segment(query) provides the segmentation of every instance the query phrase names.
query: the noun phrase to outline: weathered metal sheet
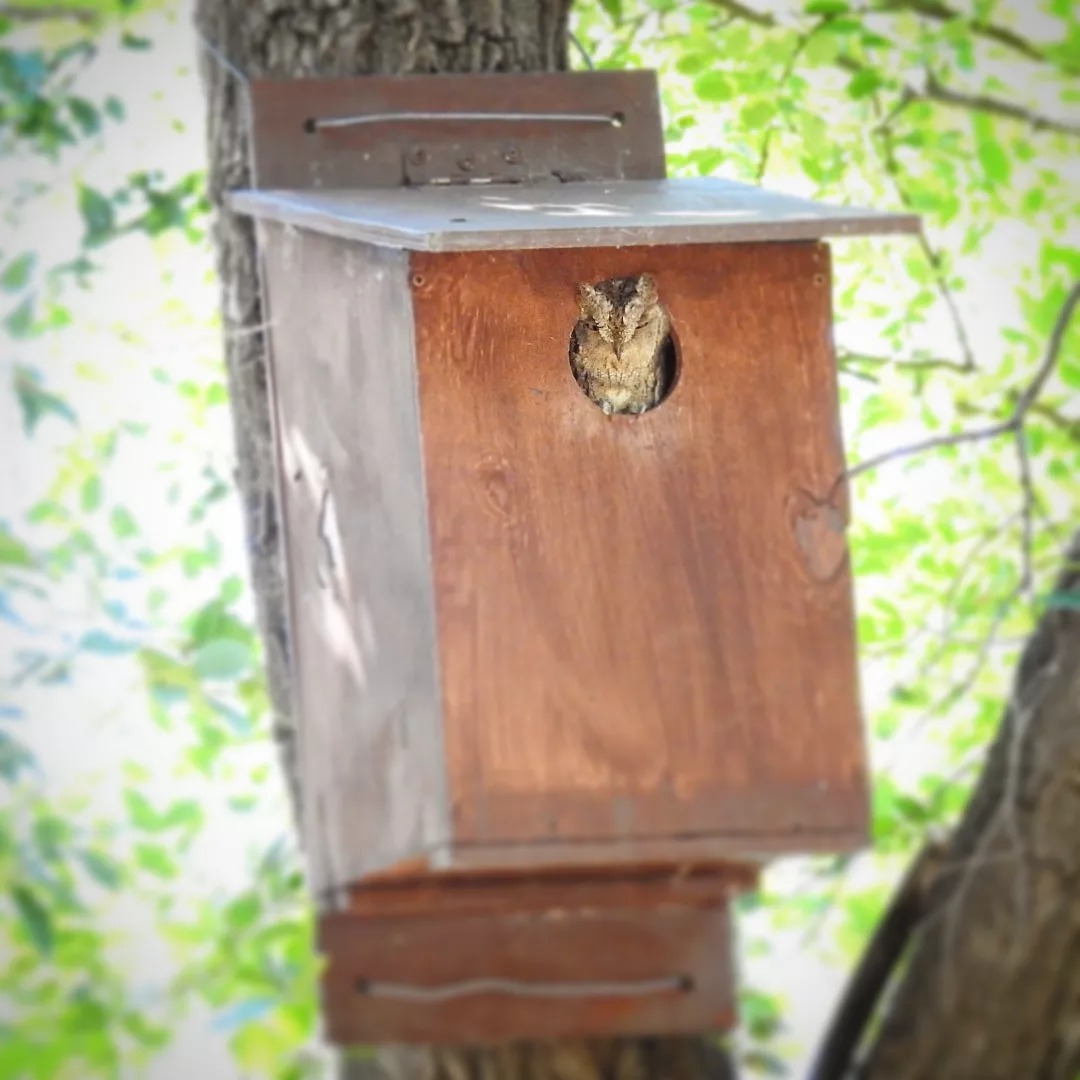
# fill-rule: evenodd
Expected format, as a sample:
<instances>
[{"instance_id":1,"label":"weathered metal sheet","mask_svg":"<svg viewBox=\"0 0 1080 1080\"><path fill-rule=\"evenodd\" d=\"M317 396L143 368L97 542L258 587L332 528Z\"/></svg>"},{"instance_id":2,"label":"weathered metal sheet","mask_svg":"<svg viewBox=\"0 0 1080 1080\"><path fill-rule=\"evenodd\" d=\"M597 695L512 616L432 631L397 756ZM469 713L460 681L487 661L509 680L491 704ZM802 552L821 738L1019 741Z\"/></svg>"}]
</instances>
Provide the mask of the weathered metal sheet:
<instances>
[{"instance_id":1,"label":"weathered metal sheet","mask_svg":"<svg viewBox=\"0 0 1080 1080\"><path fill-rule=\"evenodd\" d=\"M353 240L417 251L449 251L638 246L803 240L846 236L918 232L917 215L826 204L719 178L583 182L559 185L482 185L326 191L240 191L231 195L231 207L239 212Z\"/></svg>"}]
</instances>

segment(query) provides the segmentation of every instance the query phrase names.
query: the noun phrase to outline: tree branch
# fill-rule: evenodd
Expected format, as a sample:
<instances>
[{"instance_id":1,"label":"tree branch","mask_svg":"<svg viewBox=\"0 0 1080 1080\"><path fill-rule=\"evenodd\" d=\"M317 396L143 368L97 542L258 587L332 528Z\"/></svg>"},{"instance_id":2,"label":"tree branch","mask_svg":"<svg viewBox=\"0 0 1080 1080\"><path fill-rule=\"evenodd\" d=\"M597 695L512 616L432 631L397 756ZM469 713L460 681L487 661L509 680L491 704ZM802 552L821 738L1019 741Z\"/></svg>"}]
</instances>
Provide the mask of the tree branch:
<instances>
[{"instance_id":1,"label":"tree branch","mask_svg":"<svg viewBox=\"0 0 1080 1080\"><path fill-rule=\"evenodd\" d=\"M842 368L846 365L865 365L871 367L891 367L899 370L916 371L948 370L960 374L968 374L973 368L972 364L943 357L930 356L920 353L908 358L896 358L871 354L853 350L840 350L837 357L838 363Z\"/></svg>"},{"instance_id":2,"label":"tree branch","mask_svg":"<svg viewBox=\"0 0 1080 1080\"><path fill-rule=\"evenodd\" d=\"M909 942L926 911L926 899L929 885L936 877L942 864L944 848L941 843L931 840L917 854L893 896L845 989L807 1076L807 1080L841 1080L847 1076L874 1010Z\"/></svg>"},{"instance_id":3,"label":"tree branch","mask_svg":"<svg viewBox=\"0 0 1080 1080\"><path fill-rule=\"evenodd\" d=\"M738 0L710 0L714 5L727 11L735 17L762 27L773 28L780 24L771 12L761 12L749 7Z\"/></svg>"},{"instance_id":4,"label":"tree branch","mask_svg":"<svg viewBox=\"0 0 1080 1080\"><path fill-rule=\"evenodd\" d=\"M1024 123L1036 131L1050 131L1080 138L1080 125L1047 116L1005 100L984 94L971 94L946 87L936 75L929 73L924 88L920 90L912 90L913 100L932 101L951 107L990 114Z\"/></svg>"},{"instance_id":5,"label":"tree branch","mask_svg":"<svg viewBox=\"0 0 1080 1080\"><path fill-rule=\"evenodd\" d=\"M1056 62L1046 49L1024 37L1008 27L979 17L975 17L937 0L885 0L869 9L866 13L908 11L919 16L941 22L959 21L964 23L973 34L996 43L1030 60L1038 62ZM1060 64L1061 70L1075 74L1079 69L1075 65Z\"/></svg>"},{"instance_id":6,"label":"tree branch","mask_svg":"<svg viewBox=\"0 0 1080 1080\"><path fill-rule=\"evenodd\" d=\"M1065 336L1080 300L1080 279L1073 284L1060 309L1044 356L1035 374L1018 399L1013 411L1008 419L984 428L932 437L873 456L847 470L837 483L848 480L885 464L947 446L954 446L992 439L1011 432L1019 432L1026 418L1058 363Z\"/></svg>"},{"instance_id":7,"label":"tree branch","mask_svg":"<svg viewBox=\"0 0 1080 1080\"><path fill-rule=\"evenodd\" d=\"M91 9L59 5L43 6L19 5L0 5L0 19L8 19L25 22L39 22L53 20L70 20L90 24L95 23L98 19L98 13Z\"/></svg>"}]
</instances>

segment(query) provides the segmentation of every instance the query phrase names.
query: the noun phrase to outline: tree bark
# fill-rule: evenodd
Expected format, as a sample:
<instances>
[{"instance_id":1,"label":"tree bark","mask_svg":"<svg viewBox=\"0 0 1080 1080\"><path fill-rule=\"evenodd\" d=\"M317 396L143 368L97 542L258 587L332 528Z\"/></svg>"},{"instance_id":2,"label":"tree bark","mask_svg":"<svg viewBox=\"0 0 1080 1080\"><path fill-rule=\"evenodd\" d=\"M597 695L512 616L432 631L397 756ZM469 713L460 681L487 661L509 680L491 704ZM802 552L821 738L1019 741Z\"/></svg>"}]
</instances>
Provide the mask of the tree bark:
<instances>
[{"instance_id":1,"label":"tree bark","mask_svg":"<svg viewBox=\"0 0 1080 1080\"><path fill-rule=\"evenodd\" d=\"M1075 1080L1080 1073L1080 608L1080 534L1076 534L1051 603L1024 649L1011 697L976 790L950 842L926 900L926 913L910 950L910 960L858 1076L865 1080Z\"/></svg>"}]
</instances>

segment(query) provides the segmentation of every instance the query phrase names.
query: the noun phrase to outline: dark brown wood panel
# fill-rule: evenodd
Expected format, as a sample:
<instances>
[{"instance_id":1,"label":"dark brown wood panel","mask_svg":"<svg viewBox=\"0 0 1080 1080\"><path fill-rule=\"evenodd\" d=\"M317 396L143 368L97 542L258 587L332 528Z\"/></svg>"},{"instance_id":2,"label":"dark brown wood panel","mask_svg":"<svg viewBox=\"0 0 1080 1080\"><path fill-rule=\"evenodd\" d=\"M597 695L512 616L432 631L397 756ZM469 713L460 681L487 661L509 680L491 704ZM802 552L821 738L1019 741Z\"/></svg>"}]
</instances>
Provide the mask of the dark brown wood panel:
<instances>
[{"instance_id":1,"label":"dark brown wood panel","mask_svg":"<svg viewBox=\"0 0 1080 1080\"><path fill-rule=\"evenodd\" d=\"M251 87L255 183L261 189L351 189L417 185L440 179L462 182L479 177L519 180L649 179L665 176L663 133L655 72L641 71L554 72L365 76L357 78L253 80ZM318 122L361 116L394 117L390 120L317 128ZM569 122L544 118L551 114L596 115L598 122ZM482 113L486 118L455 118L448 113ZM497 114L514 114L537 119L500 119ZM603 122L620 114L621 123Z\"/></svg>"},{"instance_id":2,"label":"dark brown wood panel","mask_svg":"<svg viewBox=\"0 0 1080 1080\"><path fill-rule=\"evenodd\" d=\"M293 668L297 680L305 853L316 891L341 887L365 873L427 850L448 838L433 604L416 398L412 316L404 255L278 226L264 226L265 282L272 326L274 390L290 592Z\"/></svg>"},{"instance_id":3,"label":"dark brown wood panel","mask_svg":"<svg viewBox=\"0 0 1080 1080\"><path fill-rule=\"evenodd\" d=\"M343 913L322 916L319 947L327 961L322 984L327 1038L338 1044L389 1042L495 1044L518 1039L726 1031L735 1020L729 917L724 901L711 906L668 904L653 908L613 906L603 902L588 908L535 909L474 913L434 911L424 917ZM415 995L415 989L446 991L454 987L463 994L432 1000Z\"/></svg>"},{"instance_id":4,"label":"dark brown wood panel","mask_svg":"<svg viewBox=\"0 0 1080 1080\"><path fill-rule=\"evenodd\" d=\"M412 255L420 392L455 846L531 844L537 862L585 841L618 856L620 841L666 837L716 842L716 852L848 847L864 840L867 812L844 501L826 502L844 468L832 347L828 251L818 243ZM677 384L666 402L642 417L606 416L577 389L567 359L578 282L652 272L671 315L681 360Z\"/></svg>"}]
</instances>

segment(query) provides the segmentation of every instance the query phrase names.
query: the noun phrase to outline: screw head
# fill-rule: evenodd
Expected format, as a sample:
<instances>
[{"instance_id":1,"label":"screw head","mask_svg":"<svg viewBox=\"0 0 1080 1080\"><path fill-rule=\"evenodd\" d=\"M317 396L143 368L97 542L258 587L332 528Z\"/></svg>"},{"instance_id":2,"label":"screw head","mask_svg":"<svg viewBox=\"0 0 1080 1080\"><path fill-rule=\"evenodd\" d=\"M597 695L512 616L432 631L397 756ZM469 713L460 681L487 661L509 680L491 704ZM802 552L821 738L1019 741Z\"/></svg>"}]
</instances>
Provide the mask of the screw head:
<instances>
[{"instance_id":1,"label":"screw head","mask_svg":"<svg viewBox=\"0 0 1080 1080\"><path fill-rule=\"evenodd\" d=\"M474 168L474 162L472 157L467 156L462 158L458 162L458 166L461 171L466 172L471 172Z\"/></svg>"},{"instance_id":2,"label":"screw head","mask_svg":"<svg viewBox=\"0 0 1080 1080\"><path fill-rule=\"evenodd\" d=\"M409 162L418 166L424 164L427 160L427 153L423 148L415 147L409 153Z\"/></svg>"},{"instance_id":3,"label":"screw head","mask_svg":"<svg viewBox=\"0 0 1080 1080\"><path fill-rule=\"evenodd\" d=\"M521 157L519 149L515 146L512 146L507 148L504 154L504 161L510 164L515 164L519 162Z\"/></svg>"}]
</instances>

